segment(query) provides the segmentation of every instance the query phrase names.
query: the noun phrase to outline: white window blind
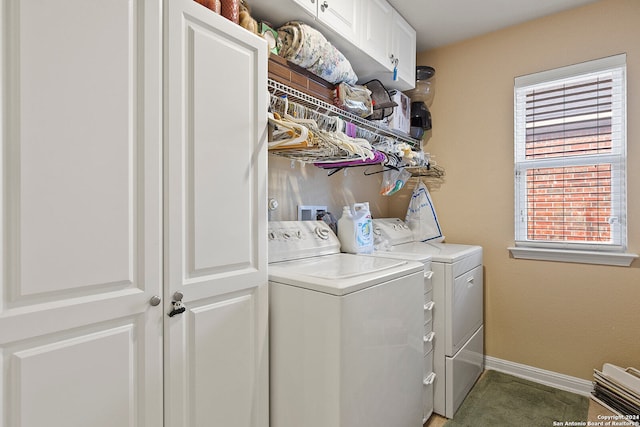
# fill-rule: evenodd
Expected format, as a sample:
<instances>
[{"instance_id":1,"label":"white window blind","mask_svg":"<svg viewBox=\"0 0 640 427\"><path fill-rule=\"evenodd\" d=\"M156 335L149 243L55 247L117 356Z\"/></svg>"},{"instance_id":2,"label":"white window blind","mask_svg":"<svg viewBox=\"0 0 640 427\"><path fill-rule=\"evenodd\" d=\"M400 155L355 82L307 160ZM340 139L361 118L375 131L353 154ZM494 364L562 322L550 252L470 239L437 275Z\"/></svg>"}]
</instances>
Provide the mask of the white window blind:
<instances>
[{"instance_id":1,"label":"white window blind","mask_svg":"<svg viewBox=\"0 0 640 427\"><path fill-rule=\"evenodd\" d=\"M515 140L515 238L517 245L523 246L585 250L625 251L626 244L626 55L611 57L535 74L516 78L514 118Z\"/></svg>"}]
</instances>

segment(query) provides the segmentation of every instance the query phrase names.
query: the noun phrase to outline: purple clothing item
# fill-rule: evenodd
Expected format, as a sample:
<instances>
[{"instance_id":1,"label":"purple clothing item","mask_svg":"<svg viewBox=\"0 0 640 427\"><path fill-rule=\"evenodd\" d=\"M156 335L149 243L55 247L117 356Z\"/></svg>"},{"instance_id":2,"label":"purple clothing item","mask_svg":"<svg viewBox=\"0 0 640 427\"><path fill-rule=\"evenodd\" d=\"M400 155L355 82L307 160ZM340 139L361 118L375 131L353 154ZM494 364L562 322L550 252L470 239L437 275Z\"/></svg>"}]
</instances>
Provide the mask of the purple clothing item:
<instances>
[{"instance_id":1,"label":"purple clothing item","mask_svg":"<svg viewBox=\"0 0 640 427\"><path fill-rule=\"evenodd\" d=\"M352 123L348 122L346 124L346 135L352 138L355 138L357 134L357 126Z\"/></svg>"}]
</instances>

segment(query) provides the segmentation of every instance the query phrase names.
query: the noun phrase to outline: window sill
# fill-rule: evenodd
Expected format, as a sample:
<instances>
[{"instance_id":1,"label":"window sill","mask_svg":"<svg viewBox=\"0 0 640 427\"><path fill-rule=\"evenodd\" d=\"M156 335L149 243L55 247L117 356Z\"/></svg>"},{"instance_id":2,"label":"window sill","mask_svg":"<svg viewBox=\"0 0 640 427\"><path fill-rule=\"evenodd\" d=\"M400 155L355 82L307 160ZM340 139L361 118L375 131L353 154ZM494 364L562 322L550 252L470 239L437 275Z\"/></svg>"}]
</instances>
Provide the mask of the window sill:
<instances>
[{"instance_id":1,"label":"window sill","mask_svg":"<svg viewBox=\"0 0 640 427\"><path fill-rule=\"evenodd\" d=\"M583 251L560 249L554 249L522 247L509 247L508 249L514 259L525 259L545 261L567 262L619 266L630 266L633 261L638 258L638 254L629 253L607 252Z\"/></svg>"}]
</instances>

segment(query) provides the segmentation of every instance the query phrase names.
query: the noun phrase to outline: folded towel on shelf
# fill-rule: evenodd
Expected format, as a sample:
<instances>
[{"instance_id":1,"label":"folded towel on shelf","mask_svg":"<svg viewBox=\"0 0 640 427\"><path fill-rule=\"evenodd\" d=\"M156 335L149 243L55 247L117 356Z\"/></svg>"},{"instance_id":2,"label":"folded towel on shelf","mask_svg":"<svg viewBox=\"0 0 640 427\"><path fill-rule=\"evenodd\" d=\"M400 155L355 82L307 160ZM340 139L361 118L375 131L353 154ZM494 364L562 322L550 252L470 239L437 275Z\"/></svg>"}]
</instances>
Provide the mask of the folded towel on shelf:
<instances>
[{"instance_id":1,"label":"folded towel on shelf","mask_svg":"<svg viewBox=\"0 0 640 427\"><path fill-rule=\"evenodd\" d=\"M331 83L338 84L344 82L354 85L358 79L350 63L343 54L324 37L320 32L308 25L298 21L291 21L278 28L278 34L283 46L279 55Z\"/></svg>"}]
</instances>

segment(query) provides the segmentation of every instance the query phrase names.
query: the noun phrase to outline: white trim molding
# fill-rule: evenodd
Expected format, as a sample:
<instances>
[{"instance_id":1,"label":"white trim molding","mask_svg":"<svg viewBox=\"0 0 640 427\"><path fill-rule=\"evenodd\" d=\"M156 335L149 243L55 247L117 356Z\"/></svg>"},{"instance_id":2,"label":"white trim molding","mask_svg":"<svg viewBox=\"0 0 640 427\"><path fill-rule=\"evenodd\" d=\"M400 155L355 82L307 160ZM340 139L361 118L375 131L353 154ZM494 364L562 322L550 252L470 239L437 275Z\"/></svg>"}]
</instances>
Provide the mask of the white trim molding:
<instances>
[{"instance_id":1,"label":"white trim molding","mask_svg":"<svg viewBox=\"0 0 640 427\"><path fill-rule=\"evenodd\" d=\"M585 396L590 396L593 386L592 381L587 380L537 368L530 366L495 358L490 356L485 356L485 369L498 371L541 384Z\"/></svg>"},{"instance_id":2,"label":"white trim molding","mask_svg":"<svg viewBox=\"0 0 640 427\"><path fill-rule=\"evenodd\" d=\"M569 262L628 267L639 256L635 253L627 253L586 251L532 247L524 247L516 246L507 248L515 259L527 259L545 261Z\"/></svg>"}]
</instances>

